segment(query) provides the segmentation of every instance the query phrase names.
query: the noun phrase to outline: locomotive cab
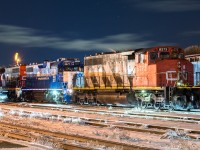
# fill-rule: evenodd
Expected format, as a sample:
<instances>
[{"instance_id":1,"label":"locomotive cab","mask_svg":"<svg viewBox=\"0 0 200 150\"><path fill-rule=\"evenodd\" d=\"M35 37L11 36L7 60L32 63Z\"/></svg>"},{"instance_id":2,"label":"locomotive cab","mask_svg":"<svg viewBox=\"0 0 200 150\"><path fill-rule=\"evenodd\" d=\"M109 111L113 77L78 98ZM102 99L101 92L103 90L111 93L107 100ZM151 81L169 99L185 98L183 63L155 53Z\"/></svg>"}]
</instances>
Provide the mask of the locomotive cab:
<instances>
[{"instance_id":1,"label":"locomotive cab","mask_svg":"<svg viewBox=\"0 0 200 150\"><path fill-rule=\"evenodd\" d=\"M148 106L153 106L157 108L158 104L162 107L171 107L170 105L174 98L173 97L174 92L173 91L174 88L186 86L193 84L193 68L191 63L184 58L184 50L180 48L172 46L160 46L151 48L143 49L135 53L136 57L136 61L135 66L136 66L135 75L133 79L133 89L135 89L136 94L139 95L139 99L143 101L143 105ZM162 97L158 96L157 92L159 92ZM184 95L178 97L183 99ZM145 89L145 93L144 95L143 89ZM144 97L149 97L147 98Z\"/></svg>"},{"instance_id":2,"label":"locomotive cab","mask_svg":"<svg viewBox=\"0 0 200 150\"><path fill-rule=\"evenodd\" d=\"M154 87L163 86L169 86L192 85L193 79L194 78L188 74L193 72L193 71L191 63L184 59L184 52L182 49L175 47L156 47L149 49L145 49L136 53L137 62L136 63L137 73L135 83L136 86L156 86Z\"/></svg>"},{"instance_id":3,"label":"locomotive cab","mask_svg":"<svg viewBox=\"0 0 200 150\"><path fill-rule=\"evenodd\" d=\"M165 59L184 59L184 51L182 49L178 48L161 47L160 47L158 48L156 48L148 52L149 54L149 64L153 63L157 63L155 62Z\"/></svg>"}]
</instances>

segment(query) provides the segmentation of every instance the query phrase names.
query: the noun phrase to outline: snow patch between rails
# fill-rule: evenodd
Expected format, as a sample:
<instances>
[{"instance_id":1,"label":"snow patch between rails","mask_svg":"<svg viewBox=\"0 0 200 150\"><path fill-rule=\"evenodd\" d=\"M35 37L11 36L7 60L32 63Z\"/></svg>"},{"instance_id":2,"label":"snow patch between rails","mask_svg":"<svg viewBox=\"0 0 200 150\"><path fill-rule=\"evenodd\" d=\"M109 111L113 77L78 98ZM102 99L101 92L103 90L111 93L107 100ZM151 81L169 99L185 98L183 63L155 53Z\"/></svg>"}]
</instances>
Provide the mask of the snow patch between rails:
<instances>
[{"instance_id":1,"label":"snow patch between rails","mask_svg":"<svg viewBox=\"0 0 200 150\"><path fill-rule=\"evenodd\" d=\"M70 123L81 124L85 124L85 123L82 119L78 118L64 118L63 121L65 123Z\"/></svg>"},{"instance_id":2,"label":"snow patch between rails","mask_svg":"<svg viewBox=\"0 0 200 150\"><path fill-rule=\"evenodd\" d=\"M0 118L3 118L4 117L4 113L0 108Z\"/></svg>"},{"instance_id":3,"label":"snow patch between rails","mask_svg":"<svg viewBox=\"0 0 200 150\"><path fill-rule=\"evenodd\" d=\"M68 123L81 124L85 124L85 121L82 119L78 117L63 117L60 115L53 115L49 113L37 112L28 112L21 110L10 110L9 113L10 115L14 115L24 118L35 118L48 119L54 121L62 121L64 123ZM0 118L1 116L3 117L4 115L2 111L0 111Z\"/></svg>"},{"instance_id":4,"label":"snow patch between rails","mask_svg":"<svg viewBox=\"0 0 200 150\"><path fill-rule=\"evenodd\" d=\"M49 113L33 112L30 112L32 113L28 116L31 118L43 118L47 119L50 118L51 114Z\"/></svg>"},{"instance_id":5,"label":"snow patch between rails","mask_svg":"<svg viewBox=\"0 0 200 150\"><path fill-rule=\"evenodd\" d=\"M100 136L107 139L116 139L121 141L134 142L138 142L142 140L138 138L133 138L130 136L130 132L128 131L119 129L114 127L110 127L110 130L112 130L112 134L111 135L104 131L97 130L93 131L93 134L97 136Z\"/></svg>"},{"instance_id":6,"label":"snow patch between rails","mask_svg":"<svg viewBox=\"0 0 200 150\"><path fill-rule=\"evenodd\" d=\"M167 130L167 132L160 138L163 139L179 139L190 140L191 138L187 135L188 131L180 130L176 129L175 131L173 130Z\"/></svg>"}]
</instances>

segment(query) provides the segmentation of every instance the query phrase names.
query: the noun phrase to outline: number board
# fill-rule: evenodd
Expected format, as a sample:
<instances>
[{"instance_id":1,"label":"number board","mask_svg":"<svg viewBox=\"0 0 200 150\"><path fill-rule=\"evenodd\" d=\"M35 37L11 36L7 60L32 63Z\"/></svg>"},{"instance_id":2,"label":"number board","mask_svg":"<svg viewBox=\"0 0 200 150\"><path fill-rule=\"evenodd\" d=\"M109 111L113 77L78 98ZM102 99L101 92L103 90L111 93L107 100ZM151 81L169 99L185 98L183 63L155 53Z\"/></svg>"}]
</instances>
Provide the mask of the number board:
<instances>
[{"instance_id":1,"label":"number board","mask_svg":"<svg viewBox=\"0 0 200 150\"><path fill-rule=\"evenodd\" d=\"M69 66L74 65L74 61L70 61L72 62L65 62L65 65Z\"/></svg>"},{"instance_id":2,"label":"number board","mask_svg":"<svg viewBox=\"0 0 200 150\"><path fill-rule=\"evenodd\" d=\"M160 48L157 50L162 51L168 51L168 48Z\"/></svg>"}]
</instances>

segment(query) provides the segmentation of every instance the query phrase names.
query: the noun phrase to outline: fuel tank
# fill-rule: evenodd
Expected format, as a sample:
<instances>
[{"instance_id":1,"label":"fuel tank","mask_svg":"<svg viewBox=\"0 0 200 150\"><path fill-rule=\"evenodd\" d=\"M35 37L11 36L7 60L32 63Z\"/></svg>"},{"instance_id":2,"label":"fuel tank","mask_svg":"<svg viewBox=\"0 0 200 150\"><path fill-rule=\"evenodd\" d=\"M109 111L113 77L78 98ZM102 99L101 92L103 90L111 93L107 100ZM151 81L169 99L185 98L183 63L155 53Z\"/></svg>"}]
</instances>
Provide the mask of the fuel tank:
<instances>
[{"instance_id":1,"label":"fuel tank","mask_svg":"<svg viewBox=\"0 0 200 150\"><path fill-rule=\"evenodd\" d=\"M134 104L135 100L134 92L124 92L108 91L100 91L102 92L98 92L97 95L97 99L101 104L105 104L120 105L130 105Z\"/></svg>"}]
</instances>

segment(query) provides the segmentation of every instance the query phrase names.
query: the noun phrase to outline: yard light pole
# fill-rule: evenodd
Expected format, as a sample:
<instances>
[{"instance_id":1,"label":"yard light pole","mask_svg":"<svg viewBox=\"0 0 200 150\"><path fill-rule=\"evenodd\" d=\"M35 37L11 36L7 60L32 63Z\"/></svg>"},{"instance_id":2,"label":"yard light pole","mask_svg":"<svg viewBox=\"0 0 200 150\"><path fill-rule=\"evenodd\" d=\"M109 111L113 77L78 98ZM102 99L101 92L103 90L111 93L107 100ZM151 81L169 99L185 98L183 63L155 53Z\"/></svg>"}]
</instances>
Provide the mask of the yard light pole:
<instances>
[{"instance_id":1,"label":"yard light pole","mask_svg":"<svg viewBox=\"0 0 200 150\"><path fill-rule=\"evenodd\" d=\"M19 65L20 60L19 55L18 53L15 53L15 57L14 58L17 65Z\"/></svg>"}]
</instances>

